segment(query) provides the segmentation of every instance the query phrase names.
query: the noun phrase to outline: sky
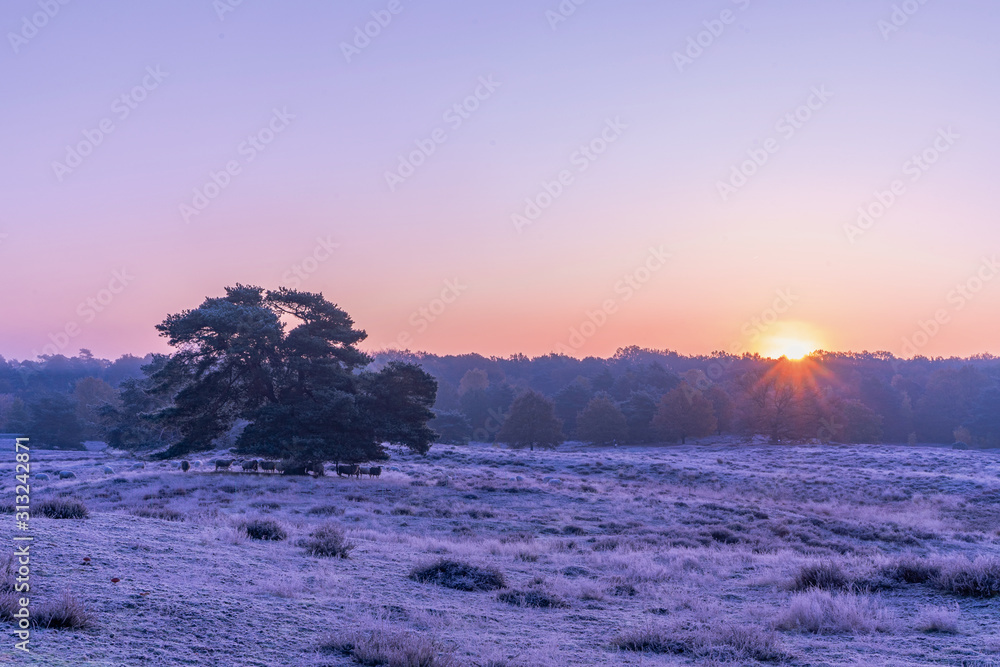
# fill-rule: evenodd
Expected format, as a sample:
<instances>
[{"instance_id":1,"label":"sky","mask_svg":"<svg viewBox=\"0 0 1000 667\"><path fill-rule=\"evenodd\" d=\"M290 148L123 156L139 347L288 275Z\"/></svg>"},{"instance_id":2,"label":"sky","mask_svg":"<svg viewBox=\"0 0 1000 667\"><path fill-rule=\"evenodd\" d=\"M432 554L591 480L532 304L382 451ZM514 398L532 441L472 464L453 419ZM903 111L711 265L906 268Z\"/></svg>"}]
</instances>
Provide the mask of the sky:
<instances>
[{"instance_id":1,"label":"sky","mask_svg":"<svg viewBox=\"0 0 1000 667\"><path fill-rule=\"evenodd\" d=\"M572 0L304 2L241 0L102 1L8 0L0 6L1 157L0 164L1 355L19 359L88 349L101 357L169 351L154 325L237 283L321 292L369 333L363 348L455 353L606 356L629 344L701 355L717 350L792 356L806 350L886 350L903 357L1000 353L995 333L1000 311L1000 235L994 193L1000 142L997 22L1000 6L987 0L706 1L684 2Z\"/></svg>"}]
</instances>

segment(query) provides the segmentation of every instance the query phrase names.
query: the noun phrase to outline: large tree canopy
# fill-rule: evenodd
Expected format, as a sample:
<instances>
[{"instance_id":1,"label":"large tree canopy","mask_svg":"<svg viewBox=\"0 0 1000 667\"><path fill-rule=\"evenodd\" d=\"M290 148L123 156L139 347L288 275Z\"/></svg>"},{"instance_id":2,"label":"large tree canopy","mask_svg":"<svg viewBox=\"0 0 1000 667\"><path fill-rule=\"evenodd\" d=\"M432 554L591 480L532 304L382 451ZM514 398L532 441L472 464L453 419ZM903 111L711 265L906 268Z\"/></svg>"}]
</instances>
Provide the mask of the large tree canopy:
<instances>
[{"instance_id":1,"label":"large tree canopy","mask_svg":"<svg viewBox=\"0 0 1000 667\"><path fill-rule=\"evenodd\" d=\"M418 452L426 452L435 435L427 426L436 393L436 381L416 365L394 362L377 372L362 372L371 359L354 346L366 337L345 312L318 294L280 288L274 292L240 284L226 290L226 297L207 299L196 309L168 316L157 328L177 350L151 377L152 392L172 396L172 404L157 413L155 418L176 428L181 438L164 453L169 457L212 448L213 441L230 430L239 418L249 422L235 443L242 453L285 458L304 464L333 460L356 461L385 459L382 441L403 444Z\"/></svg>"}]
</instances>

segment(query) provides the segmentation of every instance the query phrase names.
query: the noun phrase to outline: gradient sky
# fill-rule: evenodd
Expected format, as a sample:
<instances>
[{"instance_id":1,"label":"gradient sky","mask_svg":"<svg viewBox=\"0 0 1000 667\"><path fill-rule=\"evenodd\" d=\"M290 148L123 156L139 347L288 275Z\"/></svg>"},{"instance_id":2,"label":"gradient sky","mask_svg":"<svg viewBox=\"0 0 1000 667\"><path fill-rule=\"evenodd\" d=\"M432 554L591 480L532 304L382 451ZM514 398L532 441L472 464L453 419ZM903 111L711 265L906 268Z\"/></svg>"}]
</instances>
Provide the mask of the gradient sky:
<instances>
[{"instance_id":1,"label":"gradient sky","mask_svg":"<svg viewBox=\"0 0 1000 667\"><path fill-rule=\"evenodd\" d=\"M559 1L301 2L207 0L70 2L9 0L0 5L0 80L3 84L0 237L3 295L0 353L11 359L88 348L101 357L168 349L153 328L166 314L193 307L236 282L323 292L369 333L366 349L398 347L441 353L609 355L630 344L696 354L718 350L782 351L804 344L829 350L887 350L903 356L1000 353L997 337L1000 285L991 262L1000 247L995 185L1000 144L1000 44L995 38L1000 6L987 0L830 1L585 2L558 23ZM778 150L724 201L717 184L770 139ZM511 219L565 170L572 180L536 220L518 230ZM390 188L384 175L435 133L445 139L410 177ZM186 220L179 209L231 162L240 170L204 209ZM401 10L348 62L342 47L389 5ZM864 230L849 228L897 180L902 189L884 215ZM64 170L68 148L90 142L103 121L114 128L71 171ZM808 101L816 89L830 93L795 131L778 122ZM478 90L482 98L459 126L448 110ZM615 140L591 162L577 151L604 133ZM260 152L243 143L270 125L281 128ZM675 59L698 35L706 47L681 68ZM938 160L924 171L907 162L927 150Z\"/></svg>"}]
</instances>

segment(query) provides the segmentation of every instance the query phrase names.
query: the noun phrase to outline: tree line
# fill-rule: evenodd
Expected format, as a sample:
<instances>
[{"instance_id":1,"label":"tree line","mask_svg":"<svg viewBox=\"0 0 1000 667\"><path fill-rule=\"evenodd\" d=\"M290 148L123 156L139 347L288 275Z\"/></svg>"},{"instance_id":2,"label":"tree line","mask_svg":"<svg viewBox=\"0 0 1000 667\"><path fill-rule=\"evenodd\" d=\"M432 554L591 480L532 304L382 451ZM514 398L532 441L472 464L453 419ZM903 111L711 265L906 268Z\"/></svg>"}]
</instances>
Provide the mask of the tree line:
<instances>
[{"instance_id":1,"label":"tree line","mask_svg":"<svg viewBox=\"0 0 1000 667\"><path fill-rule=\"evenodd\" d=\"M709 435L763 436L773 442L934 443L964 442L971 446L1000 447L1000 359L993 357L899 359L886 352L818 353L800 361L721 353L687 357L672 351L627 347L608 358L447 355L389 351L367 355L357 347L366 337L345 312L319 294L238 285L190 310L167 316L157 329L177 351L140 358L127 355L113 361L98 359L84 349L75 357L55 355L22 361L0 359L0 431L24 433L46 446L73 448L85 440L101 440L120 448L176 457L225 445L245 454L285 459L303 467L323 459L350 462L385 459L384 443L396 443L424 453L432 443L498 442L517 447L550 447L569 439L606 445L680 442Z\"/></svg>"}]
</instances>

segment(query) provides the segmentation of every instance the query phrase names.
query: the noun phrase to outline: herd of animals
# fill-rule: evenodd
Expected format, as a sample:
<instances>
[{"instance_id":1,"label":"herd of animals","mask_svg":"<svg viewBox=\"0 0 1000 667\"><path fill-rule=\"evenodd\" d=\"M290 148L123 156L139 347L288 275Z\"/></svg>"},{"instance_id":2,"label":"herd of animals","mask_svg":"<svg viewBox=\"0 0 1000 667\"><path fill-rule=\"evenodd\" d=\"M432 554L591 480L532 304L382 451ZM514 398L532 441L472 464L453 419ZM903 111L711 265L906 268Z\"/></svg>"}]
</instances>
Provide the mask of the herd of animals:
<instances>
[{"instance_id":1,"label":"herd of animals","mask_svg":"<svg viewBox=\"0 0 1000 667\"><path fill-rule=\"evenodd\" d=\"M277 462L252 459L241 461L233 459L216 459L215 464L215 471L230 470L234 464L239 467L245 472L254 472L261 471L283 473L285 467L282 461ZM356 477L360 479L364 474L370 477L381 477L382 467L378 466L365 467L357 464L338 464L335 469L338 477ZM181 461L180 467L185 472L189 470L192 465L187 461ZM323 474L322 464L317 464L319 469L310 471L318 474Z\"/></svg>"}]
</instances>

